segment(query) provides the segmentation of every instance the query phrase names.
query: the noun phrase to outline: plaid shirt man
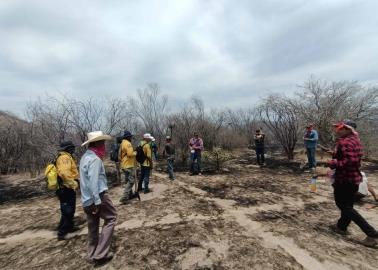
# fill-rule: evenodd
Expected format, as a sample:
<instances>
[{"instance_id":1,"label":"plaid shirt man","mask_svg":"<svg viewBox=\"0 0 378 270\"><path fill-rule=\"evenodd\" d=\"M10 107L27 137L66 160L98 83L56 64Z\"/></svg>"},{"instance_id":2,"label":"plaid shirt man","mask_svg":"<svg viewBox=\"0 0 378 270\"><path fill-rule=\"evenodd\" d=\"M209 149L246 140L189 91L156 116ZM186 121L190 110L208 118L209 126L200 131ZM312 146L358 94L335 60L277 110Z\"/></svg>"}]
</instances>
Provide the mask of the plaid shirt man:
<instances>
[{"instance_id":1,"label":"plaid shirt man","mask_svg":"<svg viewBox=\"0 0 378 270\"><path fill-rule=\"evenodd\" d=\"M340 183L348 182L353 183L358 185L362 180L361 172L360 172L362 153L362 148L360 140L357 133L354 133L341 138L337 142L333 155L333 159L329 161L328 165L332 169L336 169L335 174L335 183L342 184Z\"/></svg>"}]
</instances>

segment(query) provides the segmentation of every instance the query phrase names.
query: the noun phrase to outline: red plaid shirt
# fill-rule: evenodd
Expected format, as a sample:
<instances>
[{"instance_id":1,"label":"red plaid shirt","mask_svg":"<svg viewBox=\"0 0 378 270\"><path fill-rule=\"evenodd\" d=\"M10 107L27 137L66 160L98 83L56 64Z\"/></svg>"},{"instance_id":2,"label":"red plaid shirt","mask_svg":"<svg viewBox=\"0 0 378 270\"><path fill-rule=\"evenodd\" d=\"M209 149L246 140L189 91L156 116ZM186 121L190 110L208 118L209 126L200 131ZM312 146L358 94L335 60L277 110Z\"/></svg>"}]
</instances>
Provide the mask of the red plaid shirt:
<instances>
[{"instance_id":1,"label":"red plaid shirt","mask_svg":"<svg viewBox=\"0 0 378 270\"><path fill-rule=\"evenodd\" d=\"M360 140L357 134L351 134L338 140L333 155L333 159L328 162L329 167L332 169L336 169L335 174L335 183L351 182L357 184L359 184L362 180L361 172L360 172L362 153L362 148Z\"/></svg>"}]
</instances>

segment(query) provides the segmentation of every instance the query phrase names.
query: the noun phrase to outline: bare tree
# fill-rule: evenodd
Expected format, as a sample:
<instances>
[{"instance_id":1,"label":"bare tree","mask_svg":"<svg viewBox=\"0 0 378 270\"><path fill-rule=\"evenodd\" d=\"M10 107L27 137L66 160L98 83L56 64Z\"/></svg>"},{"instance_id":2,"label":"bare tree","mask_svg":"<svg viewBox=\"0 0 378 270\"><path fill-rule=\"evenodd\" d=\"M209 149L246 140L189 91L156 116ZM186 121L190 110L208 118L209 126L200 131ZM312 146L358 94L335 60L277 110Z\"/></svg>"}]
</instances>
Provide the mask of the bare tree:
<instances>
[{"instance_id":1,"label":"bare tree","mask_svg":"<svg viewBox=\"0 0 378 270\"><path fill-rule=\"evenodd\" d=\"M157 138L159 146L164 133L166 126L166 113L167 113L166 109L168 98L166 95L162 95L159 87L155 82L154 84L150 84L144 89L139 89L137 98L129 98L129 104L132 114L138 118L143 124L145 130L153 134Z\"/></svg>"},{"instance_id":2,"label":"bare tree","mask_svg":"<svg viewBox=\"0 0 378 270\"><path fill-rule=\"evenodd\" d=\"M331 144L334 139L332 133L332 127L331 123L347 118L360 123L377 119L378 111L378 88L365 88L355 82L327 82L310 78L302 87L302 91L296 94L300 99L299 106L300 116L302 125L310 122L315 124L319 132L319 139L324 144Z\"/></svg>"},{"instance_id":3,"label":"bare tree","mask_svg":"<svg viewBox=\"0 0 378 270\"><path fill-rule=\"evenodd\" d=\"M258 111L254 108L248 108L246 109L239 109L235 110L227 109L227 118L228 126L230 126L234 132L240 136L244 137L250 146L252 144L253 138L254 130L256 130L259 125L258 118Z\"/></svg>"},{"instance_id":4,"label":"bare tree","mask_svg":"<svg viewBox=\"0 0 378 270\"><path fill-rule=\"evenodd\" d=\"M299 126L297 105L294 100L287 98L283 96L275 95L271 95L263 100L262 104L260 105L258 109L261 120L270 131L276 138L281 145L286 155L289 160L294 160L294 150L297 142L298 136L298 130Z\"/></svg>"}]
</instances>

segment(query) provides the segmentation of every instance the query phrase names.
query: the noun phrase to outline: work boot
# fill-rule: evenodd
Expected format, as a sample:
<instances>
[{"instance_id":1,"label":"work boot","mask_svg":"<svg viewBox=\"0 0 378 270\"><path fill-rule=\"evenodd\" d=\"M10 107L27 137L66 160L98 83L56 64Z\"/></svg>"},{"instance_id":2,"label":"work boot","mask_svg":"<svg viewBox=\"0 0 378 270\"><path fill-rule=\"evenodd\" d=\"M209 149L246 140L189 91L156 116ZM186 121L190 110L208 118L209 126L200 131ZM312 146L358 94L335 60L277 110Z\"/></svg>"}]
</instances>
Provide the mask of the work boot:
<instances>
[{"instance_id":1,"label":"work boot","mask_svg":"<svg viewBox=\"0 0 378 270\"><path fill-rule=\"evenodd\" d=\"M69 231L69 233L71 233L81 230L81 228L77 226L72 227Z\"/></svg>"},{"instance_id":2,"label":"work boot","mask_svg":"<svg viewBox=\"0 0 378 270\"><path fill-rule=\"evenodd\" d=\"M340 235L346 236L350 234L348 231L340 229L337 225L331 225L330 228L332 231Z\"/></svg>"},{"instance_id":3,"label":"work boot","mask_svg":"<svg viewBox=\"0 0 378 270\"><path fill-rule=\"evenodd\" d=\"M145 188L144 190L144 194L150 193L151 192L149 188Z\"/></svg>"},{"instance_id":4,"label":"work boot","mask_svg":"<svg viewBox=\"0 0 378 270\"><path fill-rule=\"evenodd\" d=\"M93 260L94 262L95 267L99 267L104 265L109 262L109 261L113 259L114 255L114 253L112 252L108 252L108 253L104 258L98 259Z\"/></svg>"},{"instance_id":5,"label":"work boot","mask_svg":"<svg viewBox=\"0 0 378 270\"><path fill-rule=\"evenodd\" d=\"M123 204L129 204L130 202L130 197L123 197L120 199L120 203Z\"/></svg>"},{"instance_id":6,"label":"work boot","mask_svg":"<svg viewBox=\"0 0 378 270\"><path fill-rule=\"evenodd\" d=\"M59 234L58 233L57 238L58 241L62 241L66 240L66 235L65 234L63 235Z\"/></svg>"},{"instance_id":7,"label":"work boot","mask_svg":"<svg viewBox=\"0 0 378 270\"><path fill-rule=\"evenodd\" d=\"M361 241L361 244L367 247L369 247L373 248L378 246L377 238L375 238L367 236L364 240Z\"/></svg>"}]
</instances>

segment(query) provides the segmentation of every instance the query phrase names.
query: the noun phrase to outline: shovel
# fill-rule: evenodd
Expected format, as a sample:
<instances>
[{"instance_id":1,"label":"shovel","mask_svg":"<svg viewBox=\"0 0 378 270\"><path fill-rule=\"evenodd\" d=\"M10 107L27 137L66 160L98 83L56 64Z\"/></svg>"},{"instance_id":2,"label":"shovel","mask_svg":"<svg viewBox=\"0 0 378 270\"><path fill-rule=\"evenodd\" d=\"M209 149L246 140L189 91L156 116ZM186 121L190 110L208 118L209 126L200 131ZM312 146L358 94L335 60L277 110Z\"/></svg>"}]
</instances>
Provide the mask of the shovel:
<instances>
[{"instance_id":1,"label":"shovel","mask_svg":"<svg viewBox=\"0 0 378 270\"><path fill-rule=\"evenodd\" d=\"M136 197L137 197L140 202L141 200L138 189L139 181L139 179L137 177L137 170L135 166L134 168L134 173L135 187L135 191L134 193Z\"/></svg>"}]
</instances>

